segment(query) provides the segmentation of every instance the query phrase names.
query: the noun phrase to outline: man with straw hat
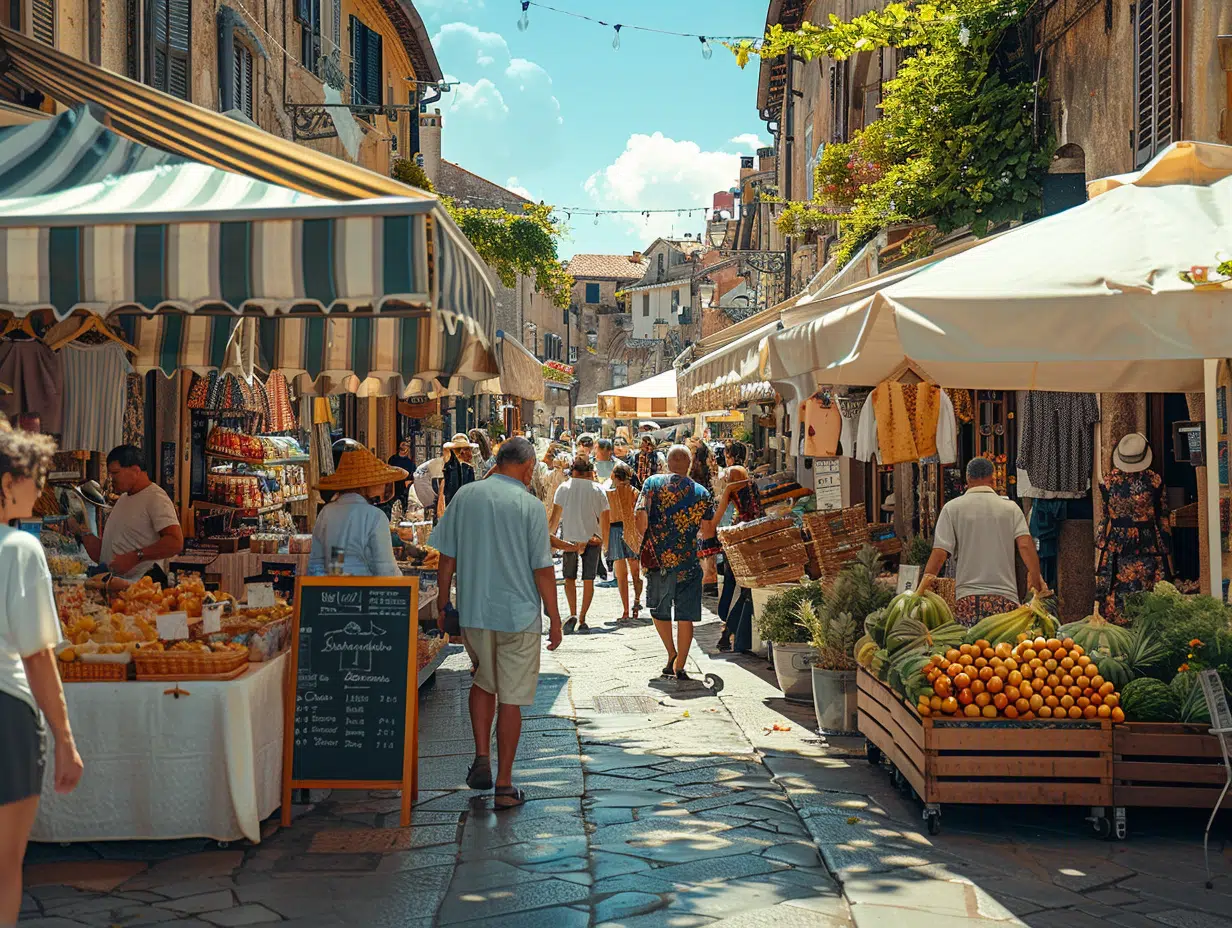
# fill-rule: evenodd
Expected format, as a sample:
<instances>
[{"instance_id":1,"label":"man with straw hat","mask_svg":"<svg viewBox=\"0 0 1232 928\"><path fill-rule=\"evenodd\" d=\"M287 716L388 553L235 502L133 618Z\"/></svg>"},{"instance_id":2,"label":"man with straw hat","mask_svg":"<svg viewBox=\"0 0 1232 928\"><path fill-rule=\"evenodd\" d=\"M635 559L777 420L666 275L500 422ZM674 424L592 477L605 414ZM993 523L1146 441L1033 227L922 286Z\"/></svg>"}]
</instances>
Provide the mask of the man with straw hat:
<instances>
[{"instance_id":1,"label":"man with straw hat","mask_svg":"<svg viewBox=\"0 0 1232 928\"><path fill-rule=\"evenodd\" d=\"M456 433L443 446L442 488L438 500L438 518L445 508L452 500L457 491L475 480L476 474L473 461L474 451L478 448L465 433Z\"/></svg>"},{"instance_id":2,"label":"man with straw hat","mask_svg":"<svg viewBox=\"0 0 1232 928\"><path fill-rule=\"evenodd\" d=\"M438 607L442 618L450 600L450 589L456 576L458 614L465 644L476 668L468 699L477 754L466 777L469 787L483 791L495 786L494 806L499 811L524 804L525 794L512 784L512 770L521 731L521 706L534 704L540 663L541 611L545 604L550 621L548 650L554 650L563 639L547 520L543 506L527 491L535 465L534 445L517 436L503 443L488 478L460 489L429 538L440 553ZM493 718L496 722L498 772L493 782L489 752Z\"/></svg>"},{"instance_id":3,"label":"man with straw hat","mask_svg":"<svg viewBox=\"0 0 1232 928\"><path fill-rule=\"evenodd\" d=\"M383 463L368 449L357 446L341 453L334 474L320 478L317 490L333 493L333 498L321 510L316 519L309 563L309 574L316 575L335 572L358 576L401 576L393 551L388 517L370 501L382 501L389 495L390 485L407 478L407 470Z\"/></svg>"}]
</instances>

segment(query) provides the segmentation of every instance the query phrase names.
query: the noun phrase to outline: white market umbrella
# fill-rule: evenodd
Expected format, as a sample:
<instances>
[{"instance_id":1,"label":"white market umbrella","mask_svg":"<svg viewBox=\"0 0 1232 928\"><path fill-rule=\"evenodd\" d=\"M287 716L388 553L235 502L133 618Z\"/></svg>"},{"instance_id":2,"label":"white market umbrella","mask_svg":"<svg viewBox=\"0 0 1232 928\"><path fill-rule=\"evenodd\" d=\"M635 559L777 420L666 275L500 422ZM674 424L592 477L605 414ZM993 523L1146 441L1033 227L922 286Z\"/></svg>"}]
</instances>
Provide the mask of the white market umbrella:
<instances>
[{"instance_id":1,"label":"white market umbrella","mask_svg":"<svg viewBox=\"0 0 1232 928\"><path fill-rule=\"evenodd\" d=\"M909 359L940 383L983 389L1038 389L1117 392L1189 392L1203 389L1203 359L1232 356L1232 279L1215 271L1232 253L1232 147L1182 141L1170 147L1142 172L1094 182L1088 203L1020 227L928 267L873 294L768 339L763 375L776 382L811 371L820 383L874 384Z\"/></svg>"}]
</instances>

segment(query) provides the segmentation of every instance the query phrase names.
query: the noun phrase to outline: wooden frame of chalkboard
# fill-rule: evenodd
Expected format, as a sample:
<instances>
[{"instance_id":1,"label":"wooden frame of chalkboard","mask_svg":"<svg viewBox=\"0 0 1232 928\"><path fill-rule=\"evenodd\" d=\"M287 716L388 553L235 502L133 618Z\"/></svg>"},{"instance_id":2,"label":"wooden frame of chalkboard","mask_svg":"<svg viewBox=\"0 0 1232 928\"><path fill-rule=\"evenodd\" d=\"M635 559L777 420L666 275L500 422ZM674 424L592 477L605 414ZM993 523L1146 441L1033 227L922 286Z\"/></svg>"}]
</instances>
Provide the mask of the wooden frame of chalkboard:
<instances>
[{"instance_id":1,"label":"wooden frame of chalkboard","mask_svg":"<svg viewBox=\"0 0 1232 928\"><path fill-rule=\"evenodd\" d=\"M295 601L284 711L284 730L281 822L284 827L291 825L291 795L294 788L401 789L401 827L410 827L412 804L418 793L418 684L417 651L419 583L417 578L329 576L311 577L296 577ZM402 743L400 776L393 778L314 776L299 769L311 766L311 760L297 753L297 721L300 691L301 645L308 644L309 652L306 665L311 672L315 631L311 627L304 631L300 620L307 600L319 590L318 601L328 589L340 591L336 622L353 615L342 631L368 618L368 631L358 628L352 636L384 636L387 632L371 623L371 612L364 612L364 604L369 603L372 590L404 589L409 591L405 633L408 637L404 692L399 685L395 691L402 696ZM300 732L300 746L307 746L307 734L313 731L314 747L324 743L334 750L340 740L343 753L359 762L372 754L362 743L353 743L344 737L353 718L348 716L349 698L338 708L344 711L334 718L344 734L343 739L318 739L313 728ZM372 649L348 648L344 646L324 649L339 653L340 670L345 660L368 661L371 671ZM349 689L347 675L333 681L321 673L310 673L304 682L312 682L314 694L318 682ZM314 626L321 618L319 601L314 605L317 610ZM388 623L392 617L386 612L377 614ZM310 712L314 722L326 716L317 717L315 706ZM391 734L388 729L377 729L378 736ZM379 694L353 694L369 699Z\"/></svg>"}]
</instances>

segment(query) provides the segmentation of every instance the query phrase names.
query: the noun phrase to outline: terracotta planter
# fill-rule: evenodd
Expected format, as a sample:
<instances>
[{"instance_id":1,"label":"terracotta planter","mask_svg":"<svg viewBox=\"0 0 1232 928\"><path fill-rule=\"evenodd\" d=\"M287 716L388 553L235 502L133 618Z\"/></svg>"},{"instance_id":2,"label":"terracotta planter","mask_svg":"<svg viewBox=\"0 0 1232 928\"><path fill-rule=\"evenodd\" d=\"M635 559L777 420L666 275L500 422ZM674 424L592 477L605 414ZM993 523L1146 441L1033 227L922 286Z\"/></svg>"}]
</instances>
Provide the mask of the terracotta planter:
<instances>
[{"instance_id":1,"label":"terracotta planter","mask_svg":"<svg viewBox=\"0 0 1232 928\"><path fill-rule=\"evenodd\" d=\"M817 651L812 645L797 643L773 643L774 666L779 688L787 700L806 704L812 699L813 687L811 676L813 662L817 656Z\"/></svg>"},{"instance_id":2,"label":"terracotta planter","mask_svg":"<svg viewBox=\"0 0 1232 928\"><path fill-rule=\"evenodd\" d=\"M857 716L857 696L858 690L855 671L831 671L814 666L811 672L814 705L818 726L822 731L853 732L858 731Z\"/></svg>"}]
</instances>

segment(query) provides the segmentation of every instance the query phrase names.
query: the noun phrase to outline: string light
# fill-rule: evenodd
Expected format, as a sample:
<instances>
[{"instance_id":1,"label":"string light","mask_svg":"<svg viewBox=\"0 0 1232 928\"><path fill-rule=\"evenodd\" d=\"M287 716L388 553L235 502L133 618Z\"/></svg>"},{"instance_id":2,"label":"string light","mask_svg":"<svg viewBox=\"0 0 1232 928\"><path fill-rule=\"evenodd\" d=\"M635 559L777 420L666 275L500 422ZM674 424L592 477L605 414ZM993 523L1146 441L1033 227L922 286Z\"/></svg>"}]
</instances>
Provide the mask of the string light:
<instances>
[{"instance_id":1,"label":"string light","mask_svg":"<svg viewBox=\"0 0 1232 928\"><path fill-rule=\"evenodd\" d=\"M533 0L519 0L522 12L518 24L519 31L526 31L529 25L528 10L530 6L546 10L614 29L615 33L612 44L613 49L620 49L620 31L626 29L674 37L696 39L700 41L703 59L709 60L714 53L709 40L725 42L751 41L759 44L764 39L764 35L701 35L630 24L616 24L571 10L563 9Z\"/></svg>"},{"instance_id":2,"label":"string light","mask_svg":"<svg viewBox=\"0 0 1232 928\"><path fill-rule=\"evenodd\" d=\"M565 213L567 219L571 219L573 212L597 216L619 214L639 214L648 219L653 214L673 214L677 217L691 216L695 213L705 214L711 212L711 207L643 208L596 208L588 206L569 205L571 206L554 206L556 211ZM514 205L508 200L487 197L465 196L456 199L464 205L474 205L489 204L496 207L508 208Z\"/></svg>"}]
</instances>

